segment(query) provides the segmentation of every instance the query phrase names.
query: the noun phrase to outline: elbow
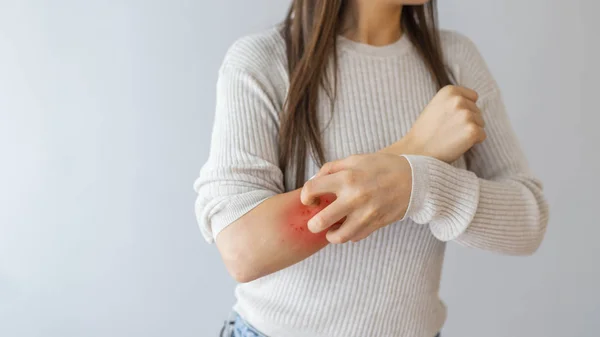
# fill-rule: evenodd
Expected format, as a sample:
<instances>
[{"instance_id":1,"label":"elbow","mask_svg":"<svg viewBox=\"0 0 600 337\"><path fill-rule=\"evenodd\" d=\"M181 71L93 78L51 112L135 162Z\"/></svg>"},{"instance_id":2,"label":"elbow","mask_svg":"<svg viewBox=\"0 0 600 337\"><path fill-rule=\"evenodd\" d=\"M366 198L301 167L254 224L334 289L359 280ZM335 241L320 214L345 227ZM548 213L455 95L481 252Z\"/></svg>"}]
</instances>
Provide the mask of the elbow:
<instances>
[{"instance_id":1,"label":"elbow","mask_svg":"<svg viewBox=\"0 0 600 337\"><path fill-rule=\"evenodd\" d=\"M543 195L540 192L537 198L537 205L535 221L529 224L530 230L522 246L515 250L514 255L526 256L530 256L536 253L539 249L545 236L549 219L549 207L547 202Z\"/></svg>"},{"instance_id":2,"label":"elbow","mask_svg":"<svg viewBox=\"0 0 600 337\"><path fill-rule=\"evenodd\" d=\"M494 252L504 255L513 256L532 256L538 251L542 244L546 231L548 220L547 215L543 215L534 221L527 224L524 224L520 231L512 233L510 236L502 238L500 241L488 242L487 249Z\"/></svg>"},{"instance_id":3,"label":"elbow","mask_svg":"<svg viewBox=\"0 0 600 337\"><path fill-rule=\"evenodd\" d=\"M528 236L528 239L524 241L524 244L518 249L515 250L514 255L525 256L530 256L536 253L539 249L542 243L545 236L547 225L548 219L547 215L537 222L534 228Z\"/></svg>"},{"instance_id":4,"label":"elbow","mask_svg":"<svg viewBox=\"0 0 600 337\"><path fill-rule=\"evenodd\" d=\"M223 259L228 272L235 281L239 283L247 283L255 280L263 276L261 272L252 264L244 263L238 259L234 260L224 257Z\"/></svg>"},{"instance_id":5,"label":"elbow","mask_svg":"<svg viewBox=\"0 0 600 337\"><path fill-rule=\"evenodd\" d=\"M526 245L525 245L519 249L516 250L514 255L519 256L531 256L535 254L538 250L541 245L542 239L543 237L534 236Z\"/></svg>"},{"instance_id":6,"label":"elbow","mask_svg":"<svg viewBox=\"0 0 600 337\"><path fill-rule=\"evenodd\" d=\"M531 237L530 249L526 252L528 256L532 255L537 252L542 243L545 236L549 220L549 207L547 201L542 196L538 202L538 209L539 213L538 222L537 220L534 227L535 229Z\"/></svg>"},{"instance_id":7,"label":"elbow","mask_svg":"<svg viewBox=\"0 0 600 337\"><path fill-rule=\"evenodd\" d=\"M259 278L259 276L257 276L247 270L243 268L238 268L230 266L226 264L227 269L232 278L238 283L247 283L255 280Z\"/></svg>"},{"instance_id":8,"label":"elbow","mask_svg":"<svg viewBox=\"0 0 600 337\"><path fill-rule=\"evenodd\" d=\"M243 240L243 236L237 235L228 235L231 233L222 233L217 237L216 244L227 271L236 282L241 283L245 283L253 281L265 275L262 264L259 263L259 258L253 254L253 249Z\"/></svg>"}]
</instances>

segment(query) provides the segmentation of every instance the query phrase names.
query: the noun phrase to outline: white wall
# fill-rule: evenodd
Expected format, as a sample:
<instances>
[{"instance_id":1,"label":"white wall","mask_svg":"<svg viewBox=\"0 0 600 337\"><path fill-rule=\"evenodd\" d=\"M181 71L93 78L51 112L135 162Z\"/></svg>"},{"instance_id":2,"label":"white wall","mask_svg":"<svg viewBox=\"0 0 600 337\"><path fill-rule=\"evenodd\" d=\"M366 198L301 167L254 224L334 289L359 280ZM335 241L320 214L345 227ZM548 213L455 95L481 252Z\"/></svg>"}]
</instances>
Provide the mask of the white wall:
<instances>
[{"instance_id":1,"label":"white wall","mask_svg":"<svg viewBox=\"0 0 600 337\"><path fill-rule=\"evenodd\" d=\"M233 301L233 282L225 272L215 247L204 244L194 220L192 183L207 155L213 115L215 75L226 48L236 37L265 28L282 17L289 1L91 0L0 0L0 262L0 336L20 337L111 336L215 336ZM600 23L594 20L600 5L592 0L560 0L499 1L440 1L441 25L463 31L477 43L502 87L511 118L535 172L543 179L551 206L551 221L546 240L536 256L529 258L505 257L449 245L441 294L449 306L449 318L443 335L451 336L595 336L600 327L599 227L595 214L600 166L598 158L598 95L600 72Z\"/></svg>"}]
</instances>

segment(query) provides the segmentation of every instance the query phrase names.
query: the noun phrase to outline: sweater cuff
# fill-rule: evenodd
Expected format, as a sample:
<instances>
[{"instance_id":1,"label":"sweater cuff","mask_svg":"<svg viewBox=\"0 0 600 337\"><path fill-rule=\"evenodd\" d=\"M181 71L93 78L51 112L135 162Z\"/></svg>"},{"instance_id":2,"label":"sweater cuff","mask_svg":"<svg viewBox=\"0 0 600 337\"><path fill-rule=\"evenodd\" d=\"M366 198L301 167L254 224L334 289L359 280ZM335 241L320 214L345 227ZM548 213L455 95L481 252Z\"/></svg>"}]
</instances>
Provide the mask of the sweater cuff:
<instances>
[{"instance_id":1,"label":"sweater cuff","mask_svg":"<svg viewBox=\"0 0 600 337\"><path fill-rule=\"evenodd\" d=\"M215 242L218 234L225 228L256 207L269 198L275 195L274 191L264 190L258 190L233 196L226 196L213 198L204 209L198 212L200 227L205 240L210 243Z\"/></svg>"},{"instance_id":2,"label":"sweater cuff","mask_svg":"<svg viewBox=\"0 0 600 337\"><path fill-rule=\"evenodd\" d=\"M412 187L409 205L404 218L409 217L415 222L421 224L428 224L433 235L441 241L448 241L456 238L465 231L475 216L479 200L479 180L475 174L467 170L457 168L444 162L431 157L416 155L402 155L409 161L412 171Z\"/></svg>"}]
</instances>

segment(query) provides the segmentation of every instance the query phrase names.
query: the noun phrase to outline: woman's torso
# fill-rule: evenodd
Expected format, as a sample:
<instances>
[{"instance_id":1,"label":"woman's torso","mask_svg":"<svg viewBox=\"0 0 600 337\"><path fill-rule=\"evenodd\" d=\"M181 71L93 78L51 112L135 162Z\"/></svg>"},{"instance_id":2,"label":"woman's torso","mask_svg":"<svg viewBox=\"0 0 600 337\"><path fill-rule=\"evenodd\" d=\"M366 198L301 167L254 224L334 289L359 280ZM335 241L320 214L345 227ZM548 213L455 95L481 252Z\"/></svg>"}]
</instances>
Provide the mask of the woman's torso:
<instances>
[{"instance_id":1,"label":"woman's torso","mask_svg":"<svg viewBox=\"0 0 600 337\"><path fill-rule=\"evenodd\" d=\"M445 319L446 310L438 295L445 244L433 237L428 227L408 220L391 224L375 232L362 242L330 245L307 259L290 267L252 282L238 285L236 289L237 302L234 309L251 324L269 336L312 337L329 336L433 336L439 331ZM384 47L371 47L340 38L338 85L333 112L326 96L322 92L318 111L326 160L335 160L355 154L374 152L402 138L437 90L426 68L408 40L404 37L394 44ZM238 48L254 48L252 54L258 64L265 57L263 72L258 74L268 81L274 104L284 104L288 80L285 63L285 49L283 41L275 30L271 31L245 38L238 43ZM318 171L319 166L309 157L305 176L310 177ZM285 176L286 189L293 190L294 172L288 171ZM461 169L467 166L462 158L453 164ZM451 38L453 33L447 32L442 35Z\"/></svg>"}]
</instances>

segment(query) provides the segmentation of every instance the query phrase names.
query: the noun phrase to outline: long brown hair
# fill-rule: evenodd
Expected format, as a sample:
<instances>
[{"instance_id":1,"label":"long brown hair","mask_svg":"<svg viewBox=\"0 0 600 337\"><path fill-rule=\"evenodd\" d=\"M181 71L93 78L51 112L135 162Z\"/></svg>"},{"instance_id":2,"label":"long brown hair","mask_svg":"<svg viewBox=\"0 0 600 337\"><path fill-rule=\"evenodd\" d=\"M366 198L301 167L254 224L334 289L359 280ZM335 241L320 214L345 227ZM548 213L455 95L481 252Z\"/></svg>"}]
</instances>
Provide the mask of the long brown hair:
<instances>
[{"instance_id":1,"label":"long brown hair","mask_svg":"<svg viewBox=\"0 0 600 337\"><path fill-rule=\"evenodd\" d=\"M279 165L284 171L293 166L295 170L295 184L298 189L304 182L307 155L311 154L320 166L325 162L317 111L319 89L323 87L333 105L337 74L337 56L336 39L341 29L342 19L348 0L294 0L282 25L282 33L286 46L290 84L284 108L279 137ZM436 2L433 0L423 5L403 6L401 20L404 31L412 42L431 74L438 88L451 84L451 75L444 64L437 24ZM330 83L326 73L332 54L335 71L334 84Z\"/></svg>"}]
</instances>

